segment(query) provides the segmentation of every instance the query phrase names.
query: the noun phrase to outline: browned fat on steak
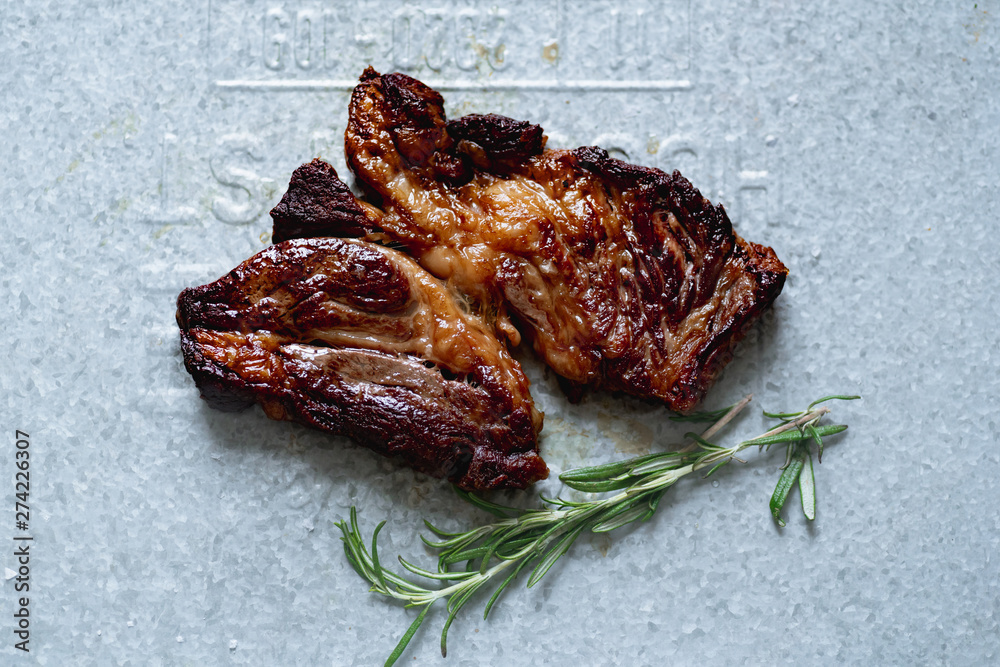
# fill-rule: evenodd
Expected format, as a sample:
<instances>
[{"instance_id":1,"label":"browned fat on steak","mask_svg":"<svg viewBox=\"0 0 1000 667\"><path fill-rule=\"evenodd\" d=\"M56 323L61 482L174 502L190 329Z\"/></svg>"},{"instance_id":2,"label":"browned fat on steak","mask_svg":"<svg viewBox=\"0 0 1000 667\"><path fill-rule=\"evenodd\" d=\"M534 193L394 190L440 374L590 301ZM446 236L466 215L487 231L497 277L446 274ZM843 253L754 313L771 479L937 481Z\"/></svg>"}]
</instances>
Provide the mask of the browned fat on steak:
<instances>
[{"instance_id":1,"label":"browned fat on steak","mask_svg":"<svg viewBox=\"0 0 1000 667\"><path fill-rule=\"evenodd\" d=\"M286 241L263 250L214 283L184 290L179 297L177 316L185 365L211 406L234 411L258 402L270 418L291 420L349 437L382 454L395 456L419 471L446 478L464 489L521 488L547 476L547 467L537 453L537 437L543 418L534 406L524 372L487 325L463 310L455 296L411 259L394 250L359 240L317 238Z\"/></svg>"},{"instance_id":2,"label":"browned fat on steak","mask_svg":"<svg viewBox=\"0 0 1000 667\"><path fill-rule=\"evenodd\" d=\"M494 316L493 325L516 345L524 334L573 395L588 387L602 387L660 400L675 411L691 411L732 355L734 345L781 291L787 271L771 249L737 237L722 206L711 205L682 175L633 165L609 157L603 149L547 150L539 126L494 115L475 115L448 122L439 93L411 77L397 73L380 75L369 67L352 94L346 138L347 161L372 203L382 210L378 229L367 232L371 238L399 243L430 272L456 286ZM332 225L322 233L349 236L358 230Z\"/></svg>"}]
</instances>

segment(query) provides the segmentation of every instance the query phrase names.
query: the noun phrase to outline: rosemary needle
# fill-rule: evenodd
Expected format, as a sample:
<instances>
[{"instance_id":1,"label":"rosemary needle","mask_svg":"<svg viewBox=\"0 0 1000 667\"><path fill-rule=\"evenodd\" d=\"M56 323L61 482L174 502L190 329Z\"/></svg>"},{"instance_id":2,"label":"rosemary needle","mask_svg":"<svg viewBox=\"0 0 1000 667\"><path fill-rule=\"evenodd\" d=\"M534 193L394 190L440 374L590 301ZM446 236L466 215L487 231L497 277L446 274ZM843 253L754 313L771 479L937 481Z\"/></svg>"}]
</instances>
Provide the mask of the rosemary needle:
<instances>
[{"instance_id":1,"label":"rosemary needle","mask_svg":"<svg viewBox=\"0 0 1000 667\"><path fill-rule=\"evenodd\" d=\"M857 396L830 396L811 403L806 410L790 413L763 413L768 417L782 420L780 425L755 438L724 448L709 441L749 403L750 396L729 408L684 419L688 421L714 421L702 434L688 433L689 445L677 451L657 453L618 462L571 470L560 475L560 480L574 491L615 494L584 501L542 498L547 507L525 510L498 505L456 488L460 497L498 517L497 521L465 532L448 533L425 521L434 538L421 537L438 555L437 570L427 570L399 557L399 564L410 573L427 580L446 583L442 588L429 588L385 568L379 557L377 540L384 521L375 528L369 550L358 523L356 508L352 507L349 521L339 521L346 557L358 574L371 585L371 591L402 601L409 607L423 607L420 613L406 631L385 664L392 665L401 656L435 602L445 599L447 614L440 641L442 655L446 655L448 630L460 611L482 587L496 585L485 607L484 620L507 587L530 565L527 586L532 588L585 532L604 533L653 516L664 493L683 476L706 469L705 478L734 459L741 450L756 446L763 450L785 444L787 460L769 506L778 524L785 526L780 514L793 487L799 486L804 514L811 521L815 516L815 491L810 446L815 441L821 461L824 438L845 430L847 426L819 424L830 408L816 406L831 399L850 400Z\"/></svg>"}]
</instances>

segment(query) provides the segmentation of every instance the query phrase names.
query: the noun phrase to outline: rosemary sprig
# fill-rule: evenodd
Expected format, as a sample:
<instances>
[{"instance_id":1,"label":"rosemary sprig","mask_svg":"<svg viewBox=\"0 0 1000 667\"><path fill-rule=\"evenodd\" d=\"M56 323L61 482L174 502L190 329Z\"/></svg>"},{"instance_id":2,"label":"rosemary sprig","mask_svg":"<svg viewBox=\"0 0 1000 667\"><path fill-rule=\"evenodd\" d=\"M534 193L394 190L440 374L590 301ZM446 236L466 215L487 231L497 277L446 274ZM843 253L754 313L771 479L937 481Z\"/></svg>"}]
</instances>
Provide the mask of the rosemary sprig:
<instances>
[{"instance_id":1,"label":"rosemary sprig","mask_svg":"<svg viewBox=\"0 0 1000 667\"><path fill-rule=\"evenodd\" d=\"M750 401L750 396L724 411L703 414L716 422L702 434L688 433L691 444L677 451L656 453L618 462L571 470L560 475L560 480L571 489L591 493L618 492L611 495L585 501L541 497L547 508L519 509L499 505L457 489L463 499L499 517L497 521L465 532L448 533L424 521L435 538L420 537L438 556L437 570L427 570L399 557L401 567L420 578L449 584L439 588L427 588L384 567L379 558L377 540L385 521L376 526L369 551L359 527L356 509L352 506L349 522L339 521L347 558L357 573L371 584L371 591L405 602L407 607L423 607L384 664L391 665L400 657L435 602L446 599L447 614L440 640L442 655L446 655L447 632L459 612L481 588L499 581L485 606L484 619L518 575L532 565L526 587L533 587L585 532L604 533L653 516L664 493L682 477L706 469L705 478L732 461L740 451L755 446L764 451L781 444L786 445L786 461L770 504L771 512L782 527L780 512L797 481L805 515L811 521L815 516L815 496L810 443L815 442L821 457L824 438L846 430L847 426L819 424L830 408L816 406L831 399L851 400L857 396L829 396L814 402L805 410L792 413L763 413L783 423L758 437L724 448L709 441Z\"/></svg>"}]
</instances>

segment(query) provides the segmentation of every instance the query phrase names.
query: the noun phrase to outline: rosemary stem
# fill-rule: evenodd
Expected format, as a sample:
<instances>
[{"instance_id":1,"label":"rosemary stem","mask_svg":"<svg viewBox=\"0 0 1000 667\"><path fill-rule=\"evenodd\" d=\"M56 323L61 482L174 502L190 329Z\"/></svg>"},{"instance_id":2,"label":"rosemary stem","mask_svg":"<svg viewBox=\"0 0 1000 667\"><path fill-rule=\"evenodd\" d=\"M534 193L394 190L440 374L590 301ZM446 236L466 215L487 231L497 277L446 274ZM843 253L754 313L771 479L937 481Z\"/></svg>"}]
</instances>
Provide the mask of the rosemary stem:
<instances>
[{"instance_id":1,"label":"rosemary stem","mask_svg":"<svg viewBox=\"0 0 1000 667\"><path fill-rule=\"evenodd\" d=\"M439 553L438 572L428 571L400 558L401 565L411 573L447 586L431 589L382 567L376 545L383 522L374 530L370 552L359 530L356 513L352 507L350 522L339 522L345 545L345 552L354 569L371 584L371 590L404 602L409 607L424 607L398 644L387 664L396 662L433 604L445 598L448 614L441 637L442 654L452 620L481 587L494 581L496 588L486 607L484 619L500 595L525 567L535 567L528 579L528 588L537 583L584 532L604 533L652 517L665 491L686 475L705 469L708 476L737 457L742 450L756 446L763 449L778 444L786 445L789 458L795 457L798 467L784 467L769 508L779 525L784 525L780 514L792 485L798 483L807 520L816 518L811 462L805 481L799 476L810 456L810 438L823 451L822 437L842 432L847 426L818 424L831 409L814 405L830 399L851 400L855 396L830 396L813 403L802 412L765 413L766 417L782 419L782 424L758 436L726 448L711 442L749 403L753 396L748 395L730 408L701 435L690 433L691 444L677 451L666 451L623 461L569 471L561 477L570 488L590 493L608 493L585 501L541 498L545 505L535 509L514 509L463 494L467 501L505 517L463 533L450 533L426 524L441 540L423 542ZM467 562L465 569L451 566Z\"/></svg>"},{"instance_id":2,"label":"rosemary stem","mask_svg":"<svg viewBox=\"0 0 1000 667\"><path fill-rule=\"evenodd\" d=\"M411 593L407 594L397 590L388 589L381 592L401 601L407 602L409 606L423 606L431 604L442 598L446 598L457 592L465 590L491 579L517 561L504 559L484 572L444 588L434 590L426 589L421 594Z\"/></svg>"},{"instance_id":3,"label":"rosemary stem","mask_svg":"<svg viewBox=\"0 0 1000 667\"><path fill-rule=\"evenodd\" d=\"M418 592L386 587L379 591L412 606L424 606L485 583L529 555L541 553L554 541L569 532L578 528L604 511L645 493L660 491L670 486L684 476L733 457L742 450L752 446L755 440L784 432L818 419L831 410L824 407L809 412L794 420L735 446L717 451L695 462L642 479L612 496L568 509L531 510L519 516L498 521L490 526L473 531L477 539L498 529L515 527L527 524L542 526L563 524L559 529L548 532L527 544L509 557L504 558L484 571L443 588L434 590L424 589ZM717 433L749 403L751 396L746 396L701 436L706 440ZM463 540L463 545L476 540Z\"/></svg>"},{"instance_id":4,"label":"rosemary stem","mask_svg":"<svg viewBox=\"0 0 1000 667\"><path fill-rule=\"evenodd\" d=\"M826 407L822 407L811 411L794 420L777 427L754 439L758 439L771 436L797 428L809 422L818 419L831 411Z\"/></svg>"},{"instance_id":5,"label":"rosemary stem","mask_svg":"<svg viewBox=\"0 0 1000 667\"><path fill-rule=\"evenodd\" d=\"M749 403L752 399L753 395L749 394L732 406L724 415L701 434L701 436L704 440L708 440L714 436L742 411ZM698 447L698 442L691 442L686 446L677 451L684 453L694 451Z\"/></svg>"},{"instance_id":6,"label":"rosemary stem","mask_svg":"<svg viewBox=\"0 0 1000 667\"><path fill-rule=\"evenodd\" d=\"M708 441L733 419L746 407L753 398L753 394L749 394L736 404L720 419L703 433L701 437Z\"/></svg>"}]
</instances>

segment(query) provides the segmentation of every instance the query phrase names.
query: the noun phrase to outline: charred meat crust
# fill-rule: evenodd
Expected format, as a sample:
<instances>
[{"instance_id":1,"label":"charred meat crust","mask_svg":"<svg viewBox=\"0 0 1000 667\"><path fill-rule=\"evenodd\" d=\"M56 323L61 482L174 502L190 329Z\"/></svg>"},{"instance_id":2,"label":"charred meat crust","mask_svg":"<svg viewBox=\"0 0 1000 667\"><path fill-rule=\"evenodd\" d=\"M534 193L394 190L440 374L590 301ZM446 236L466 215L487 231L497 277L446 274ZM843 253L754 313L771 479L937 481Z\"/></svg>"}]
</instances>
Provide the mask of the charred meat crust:
<instances>
[{"instance_id":1,"label":"charred meat crust","mask_svg":"<svg viewBox=\"0 0 1000 667\"><path fill-rule=\"evenodd\" d=\"M395 251L358 240L317 238L282 242L263 251L212 284L184 290L179 297L177 315L185 364L208 403L223 410L239 410L257 401L271 418L292 420L350 438L382 454L398 457L418 471L445 478L465 489L523 488L548 474L537 452L537 434L541 427L541 414L534 408L522 370L490 330L461 310L451 294L410 259Z\"/></svg>"},{"instance_id":2,"label":"charred meat crust","mask_svg":"<svg viewBox=\"0 0 1000 667\"><path fill-rule=\"evenodd\" d=\"M438 180L458 184L466 182L471 172L469 161L454 151L455 141L447 132L443 108L443 99L439 93L406 75L398 73L391 73L381 77L383 89L392 109L393 121L389 126L396 149L414 167L424 169Z\"/></svg>"},{"instance_id":3,"label":"charred meat crust","mask_svg":"<svg viewBox=\"0 0 1000 667\"><path fill-rule=\"evenodd\" d=\"M499 314L497 326L513 343L526 335L543 358L574 389L602 387L660 400L675 411L691 411L731 356L734 345L780 292L787 271L769 248L748 243L735 234L723 207L711 204L678 172L672 174L615 160L595 146L568 151L545 150L540 127L490 114L447 121L440 93L403 74L380 75L369 68L352 95L345 141L348 163L363 188L382 209L381 225L386 237L403 245L425 268L481 302L492 303Z\"/></svg>"},{"instance_id":4,"label":"charred meat crust","mask_svg":"<svg viewBox=\"0 0 1000 667\"><path fill-rule=\"evenodd\" d=\"M276 243L295 238L307 238L319 236L361 237L377 229L346 184L340 179L332 166L318 159L299 167L293 172L288 189L277 206L270 213L273 220L272 242Z\"/></svg>"},{"instance_id":5,"label":"charred meat crust","mask_svg":"<svg viewBox=\"0 0 1000 667\"><path fill-rule=\"evenodd\" d=\"M598 147L582 147L572 151L576 164L600 177L611 186L626 208L624 213L632 224L635 234L633 249L643 261L637 262L640 276L645 279L650 298L665 306L665 314L672 324L676 324L694 308L704 303L714 290L720 270L730 255L736 240L731 223L722 206L713 206L678 170L669 175L659 170L630 164L609 157L606 151ZM683 290L684 276L679 265L668 251L668 239L677 241L686 260L700 259L696 291ZM675 230L664 224L663 217L676 218ZM652 265L659 268L661 276L647 275Z\"/></svg>"},{"instance_id":6,"label":"charred meat crust","mask_svg":"<svg viewBox=\"0 0 1000 667\"><path fill-rule=\"evenodd\" d=\"M471 159L477 169L503 173L516 169L521 161L542 152L545 141L543 132L540 126L494 114L479 115L471 114L449 122L446 127L449 136L458 142L457 147L460 157Z\"/></svg>"}]
</instances>

